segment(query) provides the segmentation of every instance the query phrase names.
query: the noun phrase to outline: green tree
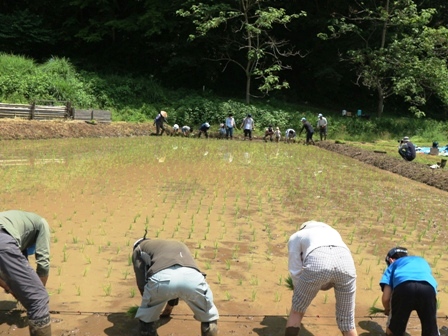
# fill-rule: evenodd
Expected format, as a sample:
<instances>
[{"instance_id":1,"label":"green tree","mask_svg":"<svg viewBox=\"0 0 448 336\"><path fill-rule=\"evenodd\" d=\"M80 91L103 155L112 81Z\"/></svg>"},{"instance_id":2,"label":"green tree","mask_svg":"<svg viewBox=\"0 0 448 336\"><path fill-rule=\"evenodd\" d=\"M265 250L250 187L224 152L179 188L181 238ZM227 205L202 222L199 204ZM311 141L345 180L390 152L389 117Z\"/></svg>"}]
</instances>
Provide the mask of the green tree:
<instances>
[{"instance_id":1,"label":"green tree","mask_svg":"<svg viewBox=\"0 0 448 336\"><path fill-rule=\"evenodd\" d=\"M215 49L215 54L207 59L223 62L224 71L229 63L235 64L244 72L246 81L245 95L246 103L250 104L252 81L253 77L259 81L258 89L262 94L266 94L270 91L289 87L288 81L281 80L279 72L290 67L282 62L283 58L300 54L289 47L289 41L282 39L277 39L274 31L277 26L285 26L293 20L307 14L304 12L288 15L284 8L269 6L269 1L263 0L230 0L226 2L216 3L212 2L195 4L187 9L178 9L177 14L183 17L191 17L196 27L196 33L189 36L191 40L209 35L212 30L220 30L212 37L219 40L219 48Z\"/></svg>"},{"instance_id":2,"label":"green tree","mask_svg":"<svg viewBox=\"0 0 448 336\"><path fill-rule=\"evenodd\" d=\"M329 27L330 33L318 34L322 39L337 38L343 35L350 34L357 37L362 43L359 47L348 50L342 59L353 64L357 73L357 83L377 91L377 116L381 117L386 99L393 95L401 96L410 107L410 111L419 116L426 115L420 108L426 104L428 95L434 94L442 101L444 105L448 107L448 74L446 60L448 53L448 30L442 26L432 28L429 24L436 10L431 8L419 9L413 0L382 0L380 6L372 2L358 3L358 8L352 7L349 15L345 16L338 15Z\"/></svg>"}]
</instances>

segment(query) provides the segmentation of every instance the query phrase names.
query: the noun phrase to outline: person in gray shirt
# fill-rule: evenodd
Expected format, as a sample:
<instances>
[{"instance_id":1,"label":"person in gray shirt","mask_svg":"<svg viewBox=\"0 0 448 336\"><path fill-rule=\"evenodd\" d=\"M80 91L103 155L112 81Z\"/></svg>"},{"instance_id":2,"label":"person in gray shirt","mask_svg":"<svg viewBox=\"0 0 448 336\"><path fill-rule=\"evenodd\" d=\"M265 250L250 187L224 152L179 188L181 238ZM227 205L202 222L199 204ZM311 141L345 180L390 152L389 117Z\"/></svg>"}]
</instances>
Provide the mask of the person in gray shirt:
<instances>
[{"instance_id":1,"label":"person in gray shirt","mask_svg":"<svg viewBox=\"0 0 448 336\"><path fill-rule=\"evenodd\" d=\"M45 219L34 213L16 210L0 212L0 286L4 288L5 292L13 295L24 307L27 311L31 336L51 336L51 322L49 310L49 296L45 287L49 275L50 261L50 233L49 226ZM28 261L28 255L35 254L37 265L36 271L34 271Z\"/></svg>"}]
</instances>

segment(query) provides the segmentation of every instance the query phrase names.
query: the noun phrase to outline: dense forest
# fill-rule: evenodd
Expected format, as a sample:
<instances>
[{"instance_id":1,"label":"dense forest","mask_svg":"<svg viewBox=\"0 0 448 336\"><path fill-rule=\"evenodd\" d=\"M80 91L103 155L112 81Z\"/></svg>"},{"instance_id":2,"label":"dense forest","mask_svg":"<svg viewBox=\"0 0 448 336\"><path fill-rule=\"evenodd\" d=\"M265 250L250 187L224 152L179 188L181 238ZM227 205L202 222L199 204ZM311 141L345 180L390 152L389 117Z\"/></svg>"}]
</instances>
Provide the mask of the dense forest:
<instances>
[{"instance_id":1,"label":"dense forest","mask_svg":"<svg viewBox=\"0 0 448 336\"><path fill-rule=\"evenodd\" d=\"M16 0L0 2L0 53L22 55L43 63L52 58L66 58L79 70L127 76L131 74L154 79L166 88L195 90L229 98L240 99L247 104L269 99L326 107L336 110L360 108L374 115L424 115L437 119L448 119L448 3L444 0L343 0L339 1L317 0L312 1L244 0L205 0L201 2L189 0L62 0Z\"/></svg>"}]
</instances>

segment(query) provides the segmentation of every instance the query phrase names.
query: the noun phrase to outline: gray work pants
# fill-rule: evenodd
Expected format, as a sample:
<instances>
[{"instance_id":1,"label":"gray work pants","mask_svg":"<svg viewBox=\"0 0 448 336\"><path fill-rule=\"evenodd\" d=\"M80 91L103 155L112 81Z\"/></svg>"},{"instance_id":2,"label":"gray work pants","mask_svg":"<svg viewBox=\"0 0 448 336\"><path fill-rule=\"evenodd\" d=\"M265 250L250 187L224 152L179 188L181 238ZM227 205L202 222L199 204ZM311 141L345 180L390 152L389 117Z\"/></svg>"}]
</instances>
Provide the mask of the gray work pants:
<instances>
[{"instance_id":1,"label":"gray work pants","mask_svg":"<svg viewBox=\"0 0 448 336\"><path fill-rule=\"evenodd\" d=\"M16 298L26 309L29 320L39 320L49 318L49 296L45 288L37 274L20 250L17 241L5 231L0 228L0 276L7 284Z\"/></svg>"}]
</instances>

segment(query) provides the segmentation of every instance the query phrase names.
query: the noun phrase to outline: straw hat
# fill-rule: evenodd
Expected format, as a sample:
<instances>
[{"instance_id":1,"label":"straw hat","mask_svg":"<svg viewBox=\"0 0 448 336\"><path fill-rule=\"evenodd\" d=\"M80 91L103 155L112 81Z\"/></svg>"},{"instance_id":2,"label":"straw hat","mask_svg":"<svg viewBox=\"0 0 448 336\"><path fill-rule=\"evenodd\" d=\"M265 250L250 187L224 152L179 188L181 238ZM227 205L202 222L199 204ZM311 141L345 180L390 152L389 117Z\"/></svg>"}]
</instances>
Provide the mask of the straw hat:
<instances>
[{"instance_id":1,"label":"straw hat","mask_svg":"<svg viewBox=\"0 0 448 336\"><path fill-rule=\"evenodd\" d=\"M169 117L168 116L167 112L163 111L161 111L160 114L165 118Z\"/></svg>"}]
</instances>

